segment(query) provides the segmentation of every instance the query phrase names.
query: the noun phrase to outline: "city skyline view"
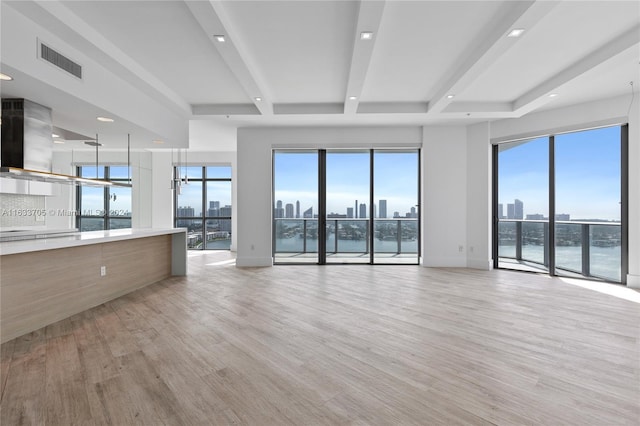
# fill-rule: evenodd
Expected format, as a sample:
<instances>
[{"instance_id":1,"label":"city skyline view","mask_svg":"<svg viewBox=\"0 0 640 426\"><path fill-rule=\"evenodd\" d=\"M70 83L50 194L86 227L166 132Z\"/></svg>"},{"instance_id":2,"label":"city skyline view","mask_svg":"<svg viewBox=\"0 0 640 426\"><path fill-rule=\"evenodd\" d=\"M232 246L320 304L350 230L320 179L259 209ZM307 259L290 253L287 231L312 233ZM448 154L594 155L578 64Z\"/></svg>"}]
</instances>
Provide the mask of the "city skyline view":
<instances>
[{"instance_id":1,"label":"city skyline view","mask_svg":"<svg viewBox=\"0 0 640 426\"><path fill-rule=\"evenodd\" d=\"M555 136L555 193L556 213L569 214L572 220L586 220L595 219L613 221L620 221L620 126L616 126L564 134ZM528 214L541 214L548 218L548 185L549 168L548 137L542 137L537 139L501 144L499 156L499 203L505 205L505 217L507 204L519 199L525 203L524 218Z\"/></svg>"},{"instance_id":2,"label":"city skyline view","mask_svg":"<svg viewBox=\"0 0 640 426\"><path fill-rule=\"evenodd\" d=\"M374 155L374 202L379 213L379 200L387 200L387 217L392 218L395 211L402 217L418 204L418 166L417 151L406 152L376 151ZM368 150L357 152L327 152L327 170L326 174L327 204L326 208L327 214L347 214L347 208L354 208L356 199L359 204L366 204L368 217L370 168ZM283 207L288 203L295 203L299 200L301 204L301 214L311 206L315 215L318 210L318 154L314 152L277 152L274 158L274 207L278 200L283 201Z\"/></svg>"}]
</instances>

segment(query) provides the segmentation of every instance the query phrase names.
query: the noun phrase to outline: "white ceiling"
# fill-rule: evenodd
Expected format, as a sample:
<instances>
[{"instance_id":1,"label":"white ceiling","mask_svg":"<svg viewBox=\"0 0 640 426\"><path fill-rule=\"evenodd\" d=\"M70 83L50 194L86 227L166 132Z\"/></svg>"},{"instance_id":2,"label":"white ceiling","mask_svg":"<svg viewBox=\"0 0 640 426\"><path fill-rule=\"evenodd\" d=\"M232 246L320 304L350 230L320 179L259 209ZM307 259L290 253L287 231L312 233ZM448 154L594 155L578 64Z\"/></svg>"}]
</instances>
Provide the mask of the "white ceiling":
<instances>
[{"instance_id":1,"label":"white ceiling","mask_svg":"<svg viewBox=\"0 0 640 426\"><path fill-rule=\"evenodd\" d=\"M165 147L187 147L189 120L208 121L210 127L325 125L329 126L462 124L522 116L530 112L630 93L630 81L640 88L640 1L330 1L55 1L24 1L2 1L1 71L15 74L12 82L1 82L2 97L25 97L53 108L55 125L84 135L103 134L117 147L131 132L134 148L158 147L151 140L162 139ZM36 57L36 37L83 65L83 81L79 81ZM107 125L96 123L96 114L113 116L117 122ZM520 38L505 37L514 28L526 29ZM361 31L372 31L373 40L360 40ZM214 35L225 35L225 43L215 42Z\"/></svg>"}]
</instances>

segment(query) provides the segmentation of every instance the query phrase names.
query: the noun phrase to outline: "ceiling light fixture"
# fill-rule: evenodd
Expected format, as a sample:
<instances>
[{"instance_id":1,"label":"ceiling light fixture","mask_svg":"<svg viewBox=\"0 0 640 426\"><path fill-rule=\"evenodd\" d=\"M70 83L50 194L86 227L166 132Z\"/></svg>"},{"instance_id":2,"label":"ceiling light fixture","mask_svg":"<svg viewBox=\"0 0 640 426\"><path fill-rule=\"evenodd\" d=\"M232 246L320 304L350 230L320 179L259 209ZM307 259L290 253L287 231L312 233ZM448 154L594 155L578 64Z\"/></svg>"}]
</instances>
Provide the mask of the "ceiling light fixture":
<instances>
[{"instance_id":1,"label":"ceiling light fixture","mask_svg":"<svg viewBox=\"0 0 640 426\"><path fill-rule=\"evenodd\" d=\"M60 136L54 133L52 135L53 138L59 138Z\"/></svg>"},{"instance_id":2,"label":"ceiling light fixture","mask_svg":"<svg viewBox=\"0 0 640 426\"><path fill-rule=\"evenodd\" d=\"M552 93L548 95L550 96L548 97L553 98L558 96L558 94L556 93Z\"/></svg>"},{"instance_id":3,"label":"ceiling light fixture","mask_svg":"<svg viewBox=\"0 0 640 426\"><path fill-rule=\"evenodd\" d=\"M64 140L63 140L57 139L59 140L54 140L53 143L56 144L63 144L65 143Z\"/></svg>"},{"instance_id":4,"label":"ceiling light fixture","mask_svg":"<svg viewBox=\"0 0 640 426\"><path fill-rule=\"evenodd\" d=\"M2 73L0 73L0 80L5 81L10 81L14 78L6 74Z\"/></svg>"},{"instance_id":5,"label":"ceiling light fixture","mask_svg":"<svg viewBox=\"0 0 640 426\"><path fill-rule=\"evenodd\" d=\"M97 120L103 122L114 122L114 119L106 117L99 116L98 118L97 116Z\"/></svg>"},{"instance_id":6,"label":"ceiling light fixture","mask_svg":"<svg viewBox=\"0 0 640 426\"><path fill-rule=\"evenodd\" d=\"M160 140L153 140L152 142L155 144L164 144L164 141Z\"/></svg>"},{"instance_id":7,"label":"ceiling light fixture","mask_svg":"<svg viewBox=\"0 0 640 426\"><path fill-rule=\"evenodd\" d=\"M259 102L263 100L262 99L261 97L255 97L255 99L254 97L255 101Z\"/></svg>"},{"instance_id":8,"label":"ceiling light fixture","mask_svg":"<svg viewBox=\"0 0 640 426\"><path fill-rule=\"evenodd\" d=\"M225 42L225 36L223 35L214 35L214 39L218 42L223 43Z\"/></svg>"},{"instance_id":9,"label":"ceiling light fixture","mask_svg":"<svg viewBox=\"0 0 640 426\"><path fill-rule=\"evenodd\" d=\"M349 96L349 100L355 100L358 98L355 96Z\"/></svg>"},{"instance_id":10,"label":"ceiling light fixture","mask_svg":"<svg viewBox=\"0 0 640 426\"><path fill-rule=\"evenodd\" d=\"M516 38L521 36L525 31L524 29L513 29L508 33L507 37Z\"/></svg>"},{"instance_id":11,"label":"ceiling light fixture","mask_svg":"<svg viewBox=\"0 0 640 426\"><path fill-rule=\"evenodd\" d=\"M373 38L373 32L368 31L364 31L360 33L360 39L363 40L372 40Z\"/></svg>"},{"instance_id":12,"label":"ceiling light fixture","mask_svg":"<svg viewBox=\"0 0 640 426\"><path fill-rule=\"evenodd\" d=\"M453 99L455 96L456 95L450 94L445 97L448 99Z\"/></svg>"}]
</instances>

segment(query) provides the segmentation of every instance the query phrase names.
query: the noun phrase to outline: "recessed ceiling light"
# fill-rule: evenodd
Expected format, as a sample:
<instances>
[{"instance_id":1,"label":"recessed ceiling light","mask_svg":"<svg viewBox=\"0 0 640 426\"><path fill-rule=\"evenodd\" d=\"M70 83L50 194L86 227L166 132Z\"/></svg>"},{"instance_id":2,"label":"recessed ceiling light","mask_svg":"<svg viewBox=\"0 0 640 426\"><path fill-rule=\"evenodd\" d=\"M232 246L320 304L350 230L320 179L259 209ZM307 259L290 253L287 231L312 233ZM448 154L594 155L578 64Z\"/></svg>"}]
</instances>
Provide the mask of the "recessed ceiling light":
<instances>
[{"instance_id":1,"label":"recessed ceiling light","mask_svg":"<svg viewBox=\"0 0 640 426\"><path fill-rule=\"evenodd\" d=\"M223 35L214 35L214 39L219 42L221 43L225 42L225 36Z\"/></svg>"},{"instance_id":2,"label":"recessed ceiling light","mask_svg":"<svg viewBox=\"0 0 640 426\"><path fill-rule=\"evenodd\" d=\"M450 94L445 97L448 99L453 99L455 96L456 95Z\"/></svg>"},{"instance_id":3,"label":"recessed ceiling light","mask_svg":"<svg viewBox=\"0 0 640 426\"><path fill-rule=\"evenodd\" d=\"M53 143L56 144L63 144L65 143L64 140L63 140L57 139L59 140L54 140Z\"/></svg>"},{"instance_id":4,"label":"recessed ceiling light","mask_svg":"<svg viewBox=\"0 0 640 426\"><path fill-rule=\"evenodd\" d=\"M371 40L373 37L373 32L368 31L364 31L360 33L360 39L363 40Z\"/></svg>"},{"instance_id":5,"label":"recessed ceiling light","mask_svg":"<svg viewBox=\"0 0 640 426\"><path fill-rule=\"evenodd\" d=\"M59 138L60 136L54 133L52 135L53 138Z\"/></svg>"},{"instance_id":6,"label":"recessed ceiling light","mask_svg":"<svg viewBox=\"0 0 640 426\"><path fill-rule=\"evenodd\" d=\"M523 29L513 29L508 33L507 37L511 37L516 38L514 37L519 37L526 31Z\"/></svg>"},{"instance_id":7,"label":"recessed ceiling light","mask_svg":"<svg viewBox=\"0 0 640 426\"><path fill-rule=\"evenodd\" d=\"M261 97L255 97L255 99L254 97L255 101L259 102L263 100L262 99Z\"/></svg>"},{"instance_id":8,"label":"recessed ceiling light","mask_svg":"<svg viewBox=\"0 0 640 426\"><path fill-rule=\"evenodd\" d=\"M351 100L355 100L358 98L355 96L349 96L349 98L347 99Z\"/></svg>"},{"instance_id":9,"label":"recessed ceiling light","mask_svg":"<svg viewBox=\"0 0 640 426\"><path fill-rule=\"evenodd\" d=\"M0 80L5 81L10 81L14 79L10 76L6 74L0 73Z\"/></svg>"},{"instance_id":10,"label":"recessed ceiling light","mask_svg":"<svg viewBox=\"0 0 640 426\"><path fill-rule=\"evenodd\" d=\"M558 96L558 94L556 93L552 93L548 95L550 96L548 97L553 98Z\"/></svg>"},{"instance_id":11,"label":"recessed ceiling light","mask_svg":"<svg viewBox=\"0 0 640 426\"><path fill-rule=\"evenodd\" d=\"M106 117L102 117L101 116L97 117L97 120L103 122L114 122L114 119Z\"/></svg>"},{"instance_id":12,"label":"recessed ceiling light","mask_svg":"<svg viewBox=\"0 0 640 426\"><path fill-rule=\"evenodd\" d=\"M152 142L155 144L164 144L164 141L160 140L153 140Z\"/></svg>"}]
</instances>

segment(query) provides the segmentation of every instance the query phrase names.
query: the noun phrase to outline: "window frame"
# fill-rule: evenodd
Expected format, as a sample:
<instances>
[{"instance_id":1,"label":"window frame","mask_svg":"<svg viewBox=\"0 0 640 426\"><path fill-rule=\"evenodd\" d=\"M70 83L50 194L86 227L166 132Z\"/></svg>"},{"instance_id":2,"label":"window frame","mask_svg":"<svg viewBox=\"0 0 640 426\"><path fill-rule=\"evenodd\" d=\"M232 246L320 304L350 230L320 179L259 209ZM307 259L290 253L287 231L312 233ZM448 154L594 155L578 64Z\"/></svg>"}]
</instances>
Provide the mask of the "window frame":
<instances>
[{"instance_id":1,"label":"window frame","mask_svg":"<svg viewBox=\"0 0 640 426\"><path fill-rule=\"evenodd\" d=\"M110 207L111 201L110 186L103 187L103 215L84 215L82 208L82 185L76 185L76 204L78 213L75 217L75 227L82 231L82 219L102 219L102 230L111 230L110 223L111 219L129 219L131 225L127 228L112 228L115 229L128 229L132 228L133 212L133 206L131 206L130 216L115 215L111 215L112 210ZM124 164L111 163L107 164L98 164L97 167L104 168L104 180L114 182L130 183L130 178L110 178L110 167L129 167L129 171L128 175L131 176L131 166ZM76 176L82 176L82 167L96 167L96 164L76 164Z\"/></svg>"}]
</instances>

